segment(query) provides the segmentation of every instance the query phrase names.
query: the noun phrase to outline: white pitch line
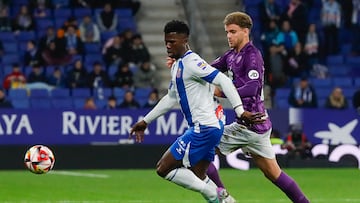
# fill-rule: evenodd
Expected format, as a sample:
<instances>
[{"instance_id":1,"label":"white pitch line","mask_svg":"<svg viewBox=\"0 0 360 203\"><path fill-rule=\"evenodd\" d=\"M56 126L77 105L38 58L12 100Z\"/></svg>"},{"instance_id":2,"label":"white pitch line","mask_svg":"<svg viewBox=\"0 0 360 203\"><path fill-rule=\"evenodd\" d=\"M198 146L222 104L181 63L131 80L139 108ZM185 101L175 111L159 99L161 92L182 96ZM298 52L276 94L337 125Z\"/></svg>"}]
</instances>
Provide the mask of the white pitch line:
<instances>
[{"instance_id":1,"label":"white pitch line","mask_svg":"<svg viewBox=\"0 0 360 203\"><path fill-rule=\"evenodd\" d=\"M109 178L110 176L105 174L101 174L85 173L78 172L62 171L50 171L49 174L61 175L74 176L82 177L99 178Z\"/></svg>"}]
</instances>

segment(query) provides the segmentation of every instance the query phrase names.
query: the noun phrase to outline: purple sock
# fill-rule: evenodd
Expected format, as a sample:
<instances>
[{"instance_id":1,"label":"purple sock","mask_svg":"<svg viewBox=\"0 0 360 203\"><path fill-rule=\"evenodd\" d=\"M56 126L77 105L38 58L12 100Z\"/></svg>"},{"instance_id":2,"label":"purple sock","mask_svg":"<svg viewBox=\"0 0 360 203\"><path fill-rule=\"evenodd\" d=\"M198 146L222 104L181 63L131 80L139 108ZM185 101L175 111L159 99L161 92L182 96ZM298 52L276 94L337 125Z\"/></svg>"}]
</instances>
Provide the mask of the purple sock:
<instances>
[{"instance_id":1,"label":"purple sock","mask_svg":"<svg viewBox=\"0 0 360 203\"><path fill-rule=\"evenodd\" d=\"M224 186L220 179L218 172L216 168L213 163L210 163L209 168L208 166L207 174L210 179L219 187L224 188Z\"/></svg>"},{"instance_id":2,"label":"purple sock","mask_svg":"<svg viewBox=\"0 0 360 203\"><path fill-rule=\"evenodd\" d=\"M305 196L298 186L296 182L284 172L282 171L278 179L274 182L273 183L278 187L295 203L309 203L309 201Z\"/></svg>"}]
</instances>

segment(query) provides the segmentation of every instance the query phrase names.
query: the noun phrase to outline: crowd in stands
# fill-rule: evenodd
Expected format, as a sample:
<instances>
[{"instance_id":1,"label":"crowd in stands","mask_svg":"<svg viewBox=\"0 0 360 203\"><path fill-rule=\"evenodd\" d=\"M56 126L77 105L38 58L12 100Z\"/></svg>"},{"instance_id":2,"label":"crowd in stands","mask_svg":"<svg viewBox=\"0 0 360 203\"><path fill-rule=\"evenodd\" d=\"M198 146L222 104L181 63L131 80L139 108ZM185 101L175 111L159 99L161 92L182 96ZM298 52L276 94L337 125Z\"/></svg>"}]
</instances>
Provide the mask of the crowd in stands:
<instances>
[{"instance_id":1,"label":"crowd in stands","mask_svg":"<svg viewBox=\"0 0 360 203\"><path fill-rule=\"evenodd\" d=\"M34 90L43 89L48 90L48 105L38 106L44 108L51 108L56 106L52 98L54 90L64 89L68 98L75 100L74 95L75 90L80 89L87 92L79 102L74 102L69 107L92 109L97 108L139 108L153 106L158 99L156 72L156 68L151 62L150 54L141 36L137 31L135 16L140 7L140 2L133 0L104 0L100 1L94 0L0 0L0 58L1 62L0 79L2 86L0 93L0 103L2 107L27 108L36 107L31 100ZM16 95L25 90L29 103L16 101L20 100ZM116 105L112 104L111 100L116 101ZM141 89L142 93L138 93Z\"/></svg>"},{"instance_id":2,"label":"crowd in stands","mask_svg":"<svg viewBox=\"0 0 360 203\"><path fill-rule=\"evenodd\" d=\"M272 101L269 108L286 108L290 107L307 108L327 108L338 109L357 108L355 93L360 90L360 0L244 0L245 10L253 18L254 26L252 31L253 41L257 46L261 47L265 60L267 85L271 88Z\"/></svg>"}]
</instances>

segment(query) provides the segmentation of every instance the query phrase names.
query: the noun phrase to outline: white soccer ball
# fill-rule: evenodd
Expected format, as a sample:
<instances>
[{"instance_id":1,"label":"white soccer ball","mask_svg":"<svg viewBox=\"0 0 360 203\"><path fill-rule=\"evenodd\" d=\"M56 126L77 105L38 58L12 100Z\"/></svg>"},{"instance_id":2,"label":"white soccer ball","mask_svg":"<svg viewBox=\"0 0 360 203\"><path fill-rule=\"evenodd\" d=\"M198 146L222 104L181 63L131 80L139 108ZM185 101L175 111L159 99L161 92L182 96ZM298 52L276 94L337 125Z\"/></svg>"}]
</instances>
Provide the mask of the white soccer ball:
<instances>
[{"instance_id":1,"label":"white soccer ball","mask_svg":"<svg viewBox=\"0 0 360 203\"><path fill-rule=\"evenodd\" d=\"M27 151L25 155L24 162L26 167L32 172L36 174L43 174L49 172L53 167L55 162L55 158L53 152L47 147L43 145L37 145L30 147Z\"/></svg>"}]
</instances>

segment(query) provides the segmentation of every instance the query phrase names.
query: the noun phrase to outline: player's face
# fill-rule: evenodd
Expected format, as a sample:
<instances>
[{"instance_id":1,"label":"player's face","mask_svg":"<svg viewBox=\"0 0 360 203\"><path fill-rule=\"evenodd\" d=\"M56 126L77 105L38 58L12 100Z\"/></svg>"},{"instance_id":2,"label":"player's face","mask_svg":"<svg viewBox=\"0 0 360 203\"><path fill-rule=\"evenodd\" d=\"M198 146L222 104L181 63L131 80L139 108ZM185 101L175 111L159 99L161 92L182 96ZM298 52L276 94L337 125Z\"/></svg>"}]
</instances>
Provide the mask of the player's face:
<instances>
[{"instance_id":1,"label":"player's face","mask_svg":"<svg viewBox=\"0 0 360 203\"><path fill-rule=\"evenodd\" d=\"M169 57L177 59L183 56L187 50L187 44L188 40L185 34L171 33L167 33L169 34L165 34L165 43L167 51Z\"/></svg>"},{"instance_id":2,"label":"player's face","mask_svg":"<svg viewBox=\"0 0 360 203\"><path fill-rule=\"evenodd\" d=\"M243 44L247 43L245 40L248 35L249 29L245 28L242 28L235 24L228 24L230 25L225 25L225 31L227 35L227 37L228 43L230 48L239 49L240 49L245 45Z\"/></svg>"}]
</instances>

